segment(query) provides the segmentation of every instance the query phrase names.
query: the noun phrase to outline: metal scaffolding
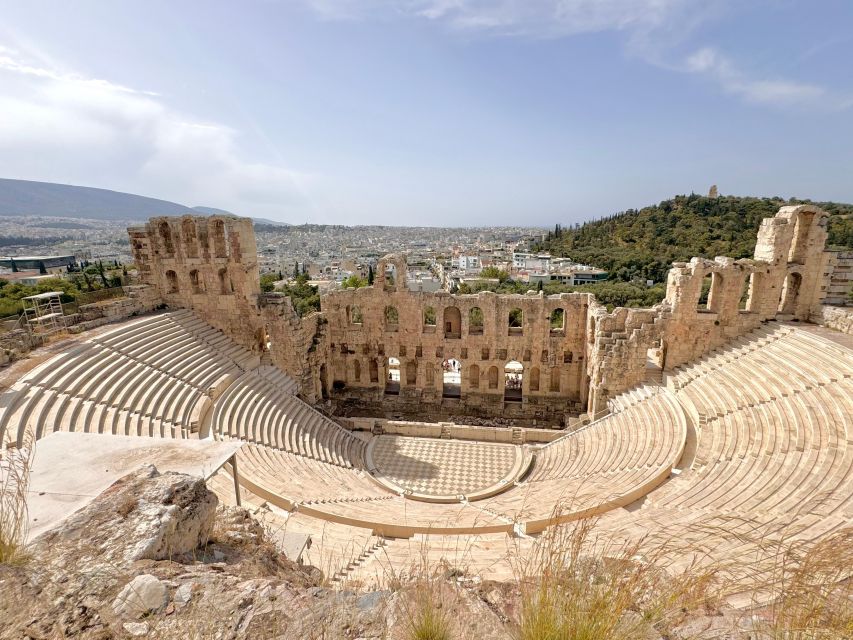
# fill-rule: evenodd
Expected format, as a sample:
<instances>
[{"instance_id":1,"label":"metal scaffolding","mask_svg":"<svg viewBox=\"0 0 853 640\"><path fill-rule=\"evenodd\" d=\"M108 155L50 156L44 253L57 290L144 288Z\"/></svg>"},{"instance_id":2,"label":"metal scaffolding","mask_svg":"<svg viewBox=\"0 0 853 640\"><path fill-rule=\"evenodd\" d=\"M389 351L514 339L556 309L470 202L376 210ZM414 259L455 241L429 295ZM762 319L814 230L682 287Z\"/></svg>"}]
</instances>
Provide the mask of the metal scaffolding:
<instances>
[{"instance_id":1,"label":"metal scaffolding","mask_svg":"<svg viewBox=\"0 0 853 640\"><path fill-rule=\"evenodd\" d=\"M27 327L31 333L42 336L49 335L66 330L65 317L61 301L62 292L53 291L22 298L23 312Z\"/></svg>"}]
</instances>

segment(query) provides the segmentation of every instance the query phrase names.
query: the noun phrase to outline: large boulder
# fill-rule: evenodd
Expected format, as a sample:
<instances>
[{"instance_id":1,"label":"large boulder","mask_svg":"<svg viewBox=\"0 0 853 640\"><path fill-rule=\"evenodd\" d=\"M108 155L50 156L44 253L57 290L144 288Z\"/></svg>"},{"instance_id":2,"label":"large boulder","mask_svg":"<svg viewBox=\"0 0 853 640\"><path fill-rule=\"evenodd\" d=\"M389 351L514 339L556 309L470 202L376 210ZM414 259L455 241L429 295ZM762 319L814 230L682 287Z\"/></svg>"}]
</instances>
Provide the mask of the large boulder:
<instances>
[{"instance_id":1,"label":"large boulder","mask_svg":"<svg viewBox=\"0 0 853 640\"><path fill-rule=\"evenodd\" d=\"M218 499L201 478L173 472L159 473L153 465L144 465L139 470L120 479L88 505L51 530L36 539L34 549L49 549L52 557L74 557L89 560L95 565L125 566L134 561L144 559L163 560L193 551L208 541L212 531Z\"/></svg>"}]
</instances>

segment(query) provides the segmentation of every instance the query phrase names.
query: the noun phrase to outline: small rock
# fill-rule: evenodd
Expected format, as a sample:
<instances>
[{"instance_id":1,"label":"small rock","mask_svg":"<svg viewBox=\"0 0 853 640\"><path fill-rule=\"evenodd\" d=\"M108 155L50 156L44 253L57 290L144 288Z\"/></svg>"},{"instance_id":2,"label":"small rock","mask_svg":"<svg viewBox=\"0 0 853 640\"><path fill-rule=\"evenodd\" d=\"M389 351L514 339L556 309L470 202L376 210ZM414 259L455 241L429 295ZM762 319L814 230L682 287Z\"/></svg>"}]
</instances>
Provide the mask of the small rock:
<instances>
[{"instance_id":1,"label":"small rock","mask_svg":"<svg viewBox=\"0 0 853 640\"><path fill-rule=\"evenodd\" d=\"M168 601L168 591L166 585L153 575L143 574L136 577L123 588L113 603L113 609L117 615L137 618L150 612L158 612L164 608Z\"/></svg>"},{"instance_id":2,"label":"small rock","mask_svg":"<svg viewBox=\"0 0 853 640\"><path fill-rule=\"evenodd\" d=\"M194 589L197 583L193 582L188 582L180 585L177 589L174 596L174 602L179 605L186 605L192 598Z\"/></svg>"},{"instance_id":3,"label":"small rock","mask_svg":"<svg viewBox=\"0 0 853 640\"><path fill-rule=\"evenodd\" d=\"M361 595L356 601L356 606L359 610L364 611L375 608L390 592L386 591L378 591Z\"/></svg>"},{"instance_id":4,"label":"small rock","mask_svg":"<svg viewBox=\"0 0 853 640\"><path fill-rule=\"evenodd\" d=\"M214 549L213 552L213 557L215 562L222 562L225 558L225 554L222 552L218 550Z\"/></svg>"},{"instance_id":5,"label":"small rock","mask_svg":"<svg viewBox=\"0 0 853 640\"><path fill-rule=\"evenodd\" d=\"M149 631L149 627L148 623L144 622L130 622L124 624L123 627L131 636L139 637L147 635Z\"/></svg>"}]
</instances>

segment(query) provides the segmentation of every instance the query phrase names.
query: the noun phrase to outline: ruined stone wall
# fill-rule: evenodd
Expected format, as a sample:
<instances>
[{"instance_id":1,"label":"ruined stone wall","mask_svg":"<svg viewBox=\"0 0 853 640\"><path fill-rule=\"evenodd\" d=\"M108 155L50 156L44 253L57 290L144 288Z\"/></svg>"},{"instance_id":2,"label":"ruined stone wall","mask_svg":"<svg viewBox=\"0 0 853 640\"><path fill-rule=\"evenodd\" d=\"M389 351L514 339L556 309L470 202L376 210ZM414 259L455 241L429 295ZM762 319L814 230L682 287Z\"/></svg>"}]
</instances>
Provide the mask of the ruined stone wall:
<instances>
[{"instance_id":1,"label":"ruined stone wall","mask_svg":"<svg viewBox=\"0 0 853 640\"><path fill-rule=\"evenodd\" d=\"M581 407L586 394L585 355L585 333L589 294L541 295L499 295L489 292L470 295L455 295L445 292L409 292L405 283L406 263L402 257L388 257L378 265L375 285L359 289L333 292L321 298L322 312L328 323L328 356L325 373L326 394L385 412L412 410L447 415L471 413L561 422L565 413L576 413ZM505 401L505 365L514 360L523 366L521 402ZM451 358L461 362L461 386L458 400L443 393L443 362ZM400 389L385 384L389 376L390 358L399 359ZM510 311L521 310L520 327L510 327ZM551 315L561 308L563 321L556 327L551 327ZM388 269L398 274L391 285L381 276ZM435 325L424 322L434 314ZM482 317L481 327L475 320Z\"/></svg>"},{"instance_id":2,"label":"ruined stone wall","mask_svg":"<svg viewBox=\"0 0 853 640\"><path fill-rule=\"evenodd\" d=\"M258 304L260 289L255 238L251 219L222 216L188 216L179 217L153 217L143 226L128 229L132 253L142 282L155 288L166 305L194 310L210 324L224 331L241 345L256 351L260 350Z\"/></svg>"},{"instance_id":3,"label":"ruined stone wall","mask_svg":"<svg viewBox=\"0 0 853 640\"><path fill-rule=\"evenodd\" d=\"M811 317L814 322L828 328L848 334L853 335L853 307L845 307L823 306L820 310L820 315Z\"/></svg>"}]
</instances>

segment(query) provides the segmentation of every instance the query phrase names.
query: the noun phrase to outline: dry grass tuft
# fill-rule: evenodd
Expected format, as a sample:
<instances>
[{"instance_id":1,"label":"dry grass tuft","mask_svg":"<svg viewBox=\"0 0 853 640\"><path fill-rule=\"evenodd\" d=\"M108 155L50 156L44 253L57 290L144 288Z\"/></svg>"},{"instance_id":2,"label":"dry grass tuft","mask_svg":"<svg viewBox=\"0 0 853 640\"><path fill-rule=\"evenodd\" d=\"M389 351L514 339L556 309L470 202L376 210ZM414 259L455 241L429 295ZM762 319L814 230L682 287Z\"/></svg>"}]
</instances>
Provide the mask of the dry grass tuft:
<instances>
[{"instance_id":1,"label":"dry grass tuft","mask_svg":"<svg viewBox=\"0 0 853 640\"><path fill-rule=\"evenodd\" d=\"M28 531L27 491L32 460L32 439L27 437L19 449L10 442L0 448L0 563L16 564L25 562L27 557L24 549Z\"/></svg>"}]
</instances>

